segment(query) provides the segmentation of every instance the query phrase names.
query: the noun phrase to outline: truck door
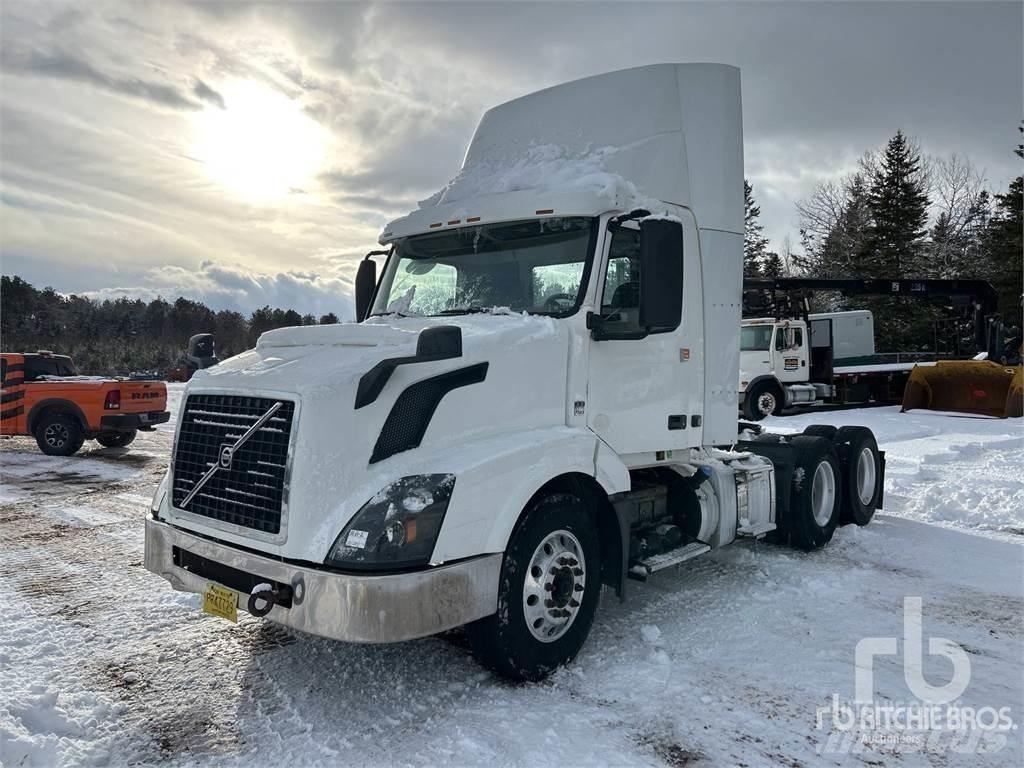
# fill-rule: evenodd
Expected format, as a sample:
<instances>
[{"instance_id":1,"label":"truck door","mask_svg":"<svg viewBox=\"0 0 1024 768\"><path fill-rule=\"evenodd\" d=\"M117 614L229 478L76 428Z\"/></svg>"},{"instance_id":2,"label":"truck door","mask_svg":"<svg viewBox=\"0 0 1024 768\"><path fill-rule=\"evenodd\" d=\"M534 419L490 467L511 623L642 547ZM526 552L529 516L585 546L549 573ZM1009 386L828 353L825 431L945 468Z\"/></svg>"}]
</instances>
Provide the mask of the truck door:
<instances>
[{"instance_id":1,"label":"truck door","mask_svg":"<svg viewBox=\"0 0 1024 768\"><path fill-rule=\"evenodd\" d=\"M802 323L784 323L776 326L772 346L772 370L781 383L802 383L808 380L808 364L807 335Z\"/></svg>"},{"instance_id":2,"label":"truck door","mask_svg":"<svg viewBox=\"0 0 1024 768\"><path fill-rule=\"evenodd\" d=\"M677 328L662 331L646 329L640 326L640 231L635 222L628 222L606 234L604 258L597 260L594 272L598 281L594 313L601 316L601 333L595 332L590 344L586 411L587 425L620 455L701 446L704 372L700 330L702 313L698 241L693 219L682 208L678 214L683 220L683 297L681 321Z\"/></svg>"},{"instance_id":3,"label":"truck door","mask_svg":"<svg viewBox=\"0 0 1024 768\"><path fill-rule=\"evenodd\" d=\"M24 399L25 395L24 378L24 359L19 355L2 355L0 359L0 434L13 435L24 433L25 428Z\"/></svg>"}]
</instances>

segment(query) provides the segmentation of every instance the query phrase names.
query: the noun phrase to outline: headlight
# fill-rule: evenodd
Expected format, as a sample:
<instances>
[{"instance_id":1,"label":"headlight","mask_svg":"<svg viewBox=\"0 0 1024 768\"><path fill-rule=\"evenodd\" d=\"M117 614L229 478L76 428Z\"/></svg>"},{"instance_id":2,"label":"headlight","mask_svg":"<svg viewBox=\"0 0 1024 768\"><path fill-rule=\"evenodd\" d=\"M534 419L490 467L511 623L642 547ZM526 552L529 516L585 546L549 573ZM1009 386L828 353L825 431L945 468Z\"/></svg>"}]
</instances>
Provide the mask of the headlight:
<instances>
[{"instance_id":1,"label":"headlight","mask_svg":"<svg viewBox=\"0 0 1024 768\"><path fill-rule=\"evenodd\" d=\"M151 503L151 514L154 519L159 519L159 512L167 492L169 478L170 468L167 469L162 477L159 483Z\"/></svg>"},{"instance_id":2,"label":"headlight","mask_svg":"<svg viewBox=\"0 0 1024 768\"><path fill-rule=\"evenodd\" d=\"M336 539L325 561L328 566L355 569L374 569L397 568L424 565L428 563L441 527L455 483L455 476L448 474L432 474L405 477L391 484L364 505Z\"/></svg>"}]
</instances>

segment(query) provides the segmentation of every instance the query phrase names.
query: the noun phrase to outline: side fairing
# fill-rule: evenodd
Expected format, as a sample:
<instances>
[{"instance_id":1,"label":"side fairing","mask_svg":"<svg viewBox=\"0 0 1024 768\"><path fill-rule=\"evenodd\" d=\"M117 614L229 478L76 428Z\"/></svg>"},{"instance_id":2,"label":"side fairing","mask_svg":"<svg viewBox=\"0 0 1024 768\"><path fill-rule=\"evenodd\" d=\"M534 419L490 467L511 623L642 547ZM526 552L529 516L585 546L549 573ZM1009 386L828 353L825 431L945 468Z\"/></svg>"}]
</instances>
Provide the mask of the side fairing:
<instances>
[{"instance_id":1,"label":"side fairing","mask_svg":"<svg viewBox=\"0 0 1024 768\"><path fill-rule=\"evenodd\" d=\"M739 335L741 320L742 253L743 241L742 234L702 229L700 233L704 299L704 445L730 445L735 442L737 435L736 388L739 377Z\"/></svg>"}]
</instances>

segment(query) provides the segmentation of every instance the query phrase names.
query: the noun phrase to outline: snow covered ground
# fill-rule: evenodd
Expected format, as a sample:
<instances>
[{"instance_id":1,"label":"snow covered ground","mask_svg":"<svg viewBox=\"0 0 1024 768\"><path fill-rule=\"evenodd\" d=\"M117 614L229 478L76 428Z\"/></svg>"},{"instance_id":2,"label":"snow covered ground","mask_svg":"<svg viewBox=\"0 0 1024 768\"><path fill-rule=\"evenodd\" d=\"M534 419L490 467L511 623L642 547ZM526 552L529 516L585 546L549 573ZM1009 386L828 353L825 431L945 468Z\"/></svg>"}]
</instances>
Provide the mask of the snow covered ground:
<instances>
[{"instance_id":1,"label":"snow covered ground","mask_svg":"<svg viewBox=\"0 0 1024 768\"><path fill-rule=\"evenodd\" d=\"M974 709L1007 707L1017 727L1024 719L1024 467L1021 420L991 420L880 408L771 419L768 428L795 431L811 423L866 424L875 430L888 461L885 511L868 528L843 527L826 549L809 555L763 543L744 542L631 586L625 605L606 593L591 637L576 663L543 684L516 686L497 680L474 664L461 633L393 646L352 646L297 634L243 614L237 626L201 614L197 597L176 593L142 568L142 530L151 494L169 459L172 428L142 435L130 449L102 449L92 442L74 459L45 458L28 439L0 440L0 593L6 596L0 631L0 761L4 766L138 764L255 766L360 765L944 765L1021 765L1024 760L1020 727L984 744L989 754L950 752L948 741L921 748L876 744L855 754L823 752L829 731L816 729L817 709L854 696L855 646L863 637L903 637L904 597L923 598L924 676L936 686L950 679L950 662L927 654L928 637L950 638L970 659L970 681L959 702ZM910 700L902 655L876 657L873 691L876 699ZM175 408L181 387L172 387Z\"/></svg>"}]
</instances>

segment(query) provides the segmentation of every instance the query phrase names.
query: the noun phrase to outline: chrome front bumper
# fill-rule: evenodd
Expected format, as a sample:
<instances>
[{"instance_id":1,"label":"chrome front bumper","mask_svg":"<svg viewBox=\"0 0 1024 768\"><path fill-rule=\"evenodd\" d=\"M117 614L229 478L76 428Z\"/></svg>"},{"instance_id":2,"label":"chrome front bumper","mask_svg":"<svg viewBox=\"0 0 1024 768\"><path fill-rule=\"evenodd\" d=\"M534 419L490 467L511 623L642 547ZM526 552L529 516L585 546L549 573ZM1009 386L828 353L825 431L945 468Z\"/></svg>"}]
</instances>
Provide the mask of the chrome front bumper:
<instances>
[{"instance_id":1,"label":"chrome front bumper","mask_svg":"<svg viewBox=\"0 0 1024 768\"><path fill-rule=\"evenodd\" d=\"M274 606L266 618L304 632L350 642L369 643L397 642L435 634L495 613L502 554L491 554L418 572L390 575L349 575L298 566L250 553L204 538L149 518L145 530L145 568L169 581L176 590L203 594L210 580L175 565L172 548L176 547L243 572L293 586L292 607ZM239 609L245 609L248 597L236 591Z\"/></svg>"}]
</instances>

